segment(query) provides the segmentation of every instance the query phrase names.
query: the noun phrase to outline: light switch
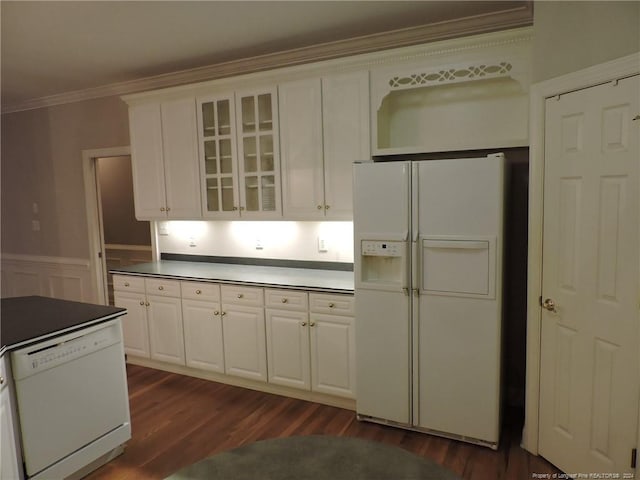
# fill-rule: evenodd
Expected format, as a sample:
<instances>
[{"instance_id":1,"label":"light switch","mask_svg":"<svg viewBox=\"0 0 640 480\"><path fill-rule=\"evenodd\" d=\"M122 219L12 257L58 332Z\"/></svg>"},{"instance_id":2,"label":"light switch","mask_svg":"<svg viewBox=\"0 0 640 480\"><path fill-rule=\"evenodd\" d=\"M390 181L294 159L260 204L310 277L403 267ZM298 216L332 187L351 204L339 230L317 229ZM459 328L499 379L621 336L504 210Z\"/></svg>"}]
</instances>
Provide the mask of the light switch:
<instances>
[{"instance_id":1,"label":"light switch","mask_svg":"<svg viewBox=\"0 0 640 480\"><path fill-rule=\"evenodd\" d=\"M327 252L328 250L328 240L324 237L320 236L319 238L318 236L318 252Z\"/></svg>"}]
</instances>

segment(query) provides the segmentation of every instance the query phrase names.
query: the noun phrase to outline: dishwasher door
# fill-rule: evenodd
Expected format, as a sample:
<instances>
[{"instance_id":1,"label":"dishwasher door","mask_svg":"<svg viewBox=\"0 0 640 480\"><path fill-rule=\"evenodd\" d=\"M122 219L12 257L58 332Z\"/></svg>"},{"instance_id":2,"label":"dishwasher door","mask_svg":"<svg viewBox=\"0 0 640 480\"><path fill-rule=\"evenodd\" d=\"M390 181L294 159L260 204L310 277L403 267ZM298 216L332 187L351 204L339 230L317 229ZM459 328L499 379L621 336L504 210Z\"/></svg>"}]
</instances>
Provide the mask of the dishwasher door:
<instances>
[{"instance_id":1,"label":"dishwasher door","mask_svg":"<svg viewBox=\"0 0 640 480\"><path fill-rule=\"evenodd\" d=\"M81 452L91 452L89 456L96 455L96 448L85 448L123 426L130 432L129 408L120 319L111 321L27 347L13 352L12 358L25 465L27 476L31 477L55 464ZM81 462L88 464L95 459L81 458ZM79 465L77 458L69 464Z\"/></svg>"}]
</instances>

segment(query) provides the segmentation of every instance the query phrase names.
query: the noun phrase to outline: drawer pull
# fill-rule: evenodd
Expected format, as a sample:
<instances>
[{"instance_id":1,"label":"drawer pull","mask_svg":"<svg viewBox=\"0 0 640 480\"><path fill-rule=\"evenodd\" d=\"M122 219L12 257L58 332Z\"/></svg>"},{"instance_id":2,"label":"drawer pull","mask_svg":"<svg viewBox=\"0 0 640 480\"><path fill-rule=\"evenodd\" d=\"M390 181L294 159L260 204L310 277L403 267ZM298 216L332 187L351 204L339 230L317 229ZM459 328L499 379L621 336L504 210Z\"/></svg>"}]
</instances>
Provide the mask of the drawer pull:
<instances>
[{"instance_id":1,"label":"drawer pull","mask_svg":"<svg viewBox=\"0 0 640 480\"><path fill-rule=\"evenodd\" d=\"M130 286L129 282L125 282L124 285L125 287L129 287Z\"/></svg>"},{"instance_id":2,"label":"drawer pull","mask_svg":"<svg viewBox=\"0 0 640 480\"><path fill-rule=\"evenodd\" d=\"M241 293L239 293L238 295L237 293L237 298L240 299L244 297L245 296Z\"/></svg>"},{"instance_id":3,"label":"drawer pull","mask_svg":"<svg viewBox=\"0 0 640 480\"><path fill-rule=\"evenodd\" d=\"M194 292L198 295L200 295L202 293L201 290L199 290L199 289Z\"/></svg>"},{"instance_id":4,"label":"drawer pull","mask_svg":"<svg viewBox=\"0 0 640 480\"><path fill-rule=\"evenodd\" d=\"M333 303L329 303L329 308L334 308L335 306L335 304Z\"/></svg>"},{"instance_id":5,"label":"drawer pull","mask_svg":"<svg viewBox=\"0 0 640 480\"><path fill-rule=\"evenodd\" d=\"M282 297L281 302L284 304L288 303L288 299L287 298L283 298Z\"/></svg>"},{"instance_id":6,"label":"drawer pull","mask_svg":"<svg viewBox=\"0 0 640 480\"><path fill-rule=\"evenodd\" d=\"M163 286L159 286L158 289L159 290L161 291L165 289L164 288Z\"/></svg>"}]
</instances>

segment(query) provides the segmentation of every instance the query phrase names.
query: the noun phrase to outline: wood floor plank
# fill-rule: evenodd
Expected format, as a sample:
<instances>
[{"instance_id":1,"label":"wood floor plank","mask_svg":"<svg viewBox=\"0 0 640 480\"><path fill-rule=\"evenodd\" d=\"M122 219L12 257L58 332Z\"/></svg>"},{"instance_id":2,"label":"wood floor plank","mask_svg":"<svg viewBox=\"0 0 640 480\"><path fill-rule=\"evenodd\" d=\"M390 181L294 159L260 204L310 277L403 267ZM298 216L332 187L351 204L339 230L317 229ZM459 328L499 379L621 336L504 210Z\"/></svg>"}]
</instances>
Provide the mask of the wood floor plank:
<instances>
[{"instance_id":1,"label":"wood floor plank","mask_svg":"<svg viewBox=\"0 0 640 480\"><path fill-rule=\"evenodd\" d=\"M128 364L127 368L132 428L132 437L123 454L88 476L86 480L154 480L163 479L179 469L214 454L226 451L264 439L317 434L355 437L397 446L447 467L466 480L520 480L532 478L532 473L561 473L556 468L540 457L533 456L519 447L521 427L521 416L505 417L500 449L496 451L483 447L407 430L357 420L354 412L338 408L246 389Z\"/></svg>"}]
</instances>

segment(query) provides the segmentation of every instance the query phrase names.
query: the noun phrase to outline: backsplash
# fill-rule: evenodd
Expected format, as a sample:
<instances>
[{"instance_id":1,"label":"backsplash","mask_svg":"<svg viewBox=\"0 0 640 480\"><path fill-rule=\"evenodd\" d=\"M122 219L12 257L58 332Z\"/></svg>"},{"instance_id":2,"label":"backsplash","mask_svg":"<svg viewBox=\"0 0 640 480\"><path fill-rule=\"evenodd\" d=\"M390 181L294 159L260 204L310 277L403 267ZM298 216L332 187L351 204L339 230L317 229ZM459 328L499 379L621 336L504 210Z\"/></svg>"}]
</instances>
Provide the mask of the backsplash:
<instances>
[{"instance_id":1,"label":"backsplash","mask_svg":"<svg viewBox=\"0 0 640 480\"><path fill-rule=\"evenodd\" d=\"M158 245L161 253L238 257L301 260L308 261L353 262L353 222L304 222L282 221L166 221L158 223Z\"/></svg>"}]
</instances>

